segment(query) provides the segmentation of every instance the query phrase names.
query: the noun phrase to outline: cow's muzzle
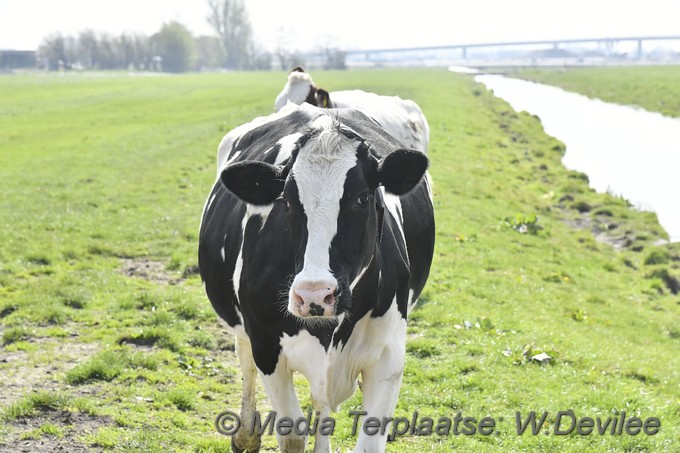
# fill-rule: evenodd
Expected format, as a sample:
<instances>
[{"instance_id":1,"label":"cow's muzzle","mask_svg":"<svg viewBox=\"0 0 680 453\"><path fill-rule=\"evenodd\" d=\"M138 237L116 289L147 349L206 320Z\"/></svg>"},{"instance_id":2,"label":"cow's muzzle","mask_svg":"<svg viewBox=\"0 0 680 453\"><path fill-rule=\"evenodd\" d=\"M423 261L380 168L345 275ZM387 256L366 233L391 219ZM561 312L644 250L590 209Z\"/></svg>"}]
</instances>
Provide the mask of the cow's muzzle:
<instances>
[{"instance_id":1,"label":"cow's muzzle","mask_svg":"<svg viewBox=\"0 0 680 453\"><path fill-rule=\"evenodd\" d=\"M289 304L288 309L293 315L304 318L315 317L333 317L336 313L336 299L337 281L328 279L320 280L299 280L296 278L291 287L289 297Z\"/></svg>"}]
</instances>

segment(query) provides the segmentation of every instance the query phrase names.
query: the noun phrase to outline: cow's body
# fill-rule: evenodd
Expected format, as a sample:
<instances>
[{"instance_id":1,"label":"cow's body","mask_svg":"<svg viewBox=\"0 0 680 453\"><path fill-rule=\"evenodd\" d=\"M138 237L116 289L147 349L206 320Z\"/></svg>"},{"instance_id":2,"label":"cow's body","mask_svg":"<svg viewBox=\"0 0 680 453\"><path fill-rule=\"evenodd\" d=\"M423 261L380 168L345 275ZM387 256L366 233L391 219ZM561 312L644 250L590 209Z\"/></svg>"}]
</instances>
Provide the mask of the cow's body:
<instances>
[{"instance_id":1,"label":"cow's body","mask_svg":"<svg viewBox=\"0 0 680 453\"><path fill-rule=\"evenodd\" d=\"M401 98L397 96L384 96L360 90L349 90L328 92L315 86L311 76L298 67L289 73L287 82L275 101L275 111L280 111L289 103L300 105L305 102L324 108L351 108L359 110L376 121L389 133L405 146L427 152L429 144L429 126L425 116L417 104L411 100Z\"/></svg>"},{"instance_id":2,"label":"cow's body","mask_svg":"<svg viewBox=\"0 0 680 453\"><path fill-rule=\"evenodd\" d=\"M403 146L360 112L348 110L325 110L307 105L291 108L232 131L220 144L219 176L205 206L200 233L199 264L207 295L219 315L237 335L237 351L244 377L244 391L241 414L245 428L250 427L255 409L255 375L259 371L276 416L303 417L293 386L292 371L299 371L309 380L315 408L323 418L354 393L360 372L363 380L364 407L369 416L391 417L397 400L404 364L407 314L424 287L429 272L434 244L434 218L429 178L417 176L412 190L399 196L387 192L385 187L398 187L399 181L390 181L385 156ZM240 170L252 162L267 162L273 168L290 170L281 196L273 201L243 192ZM231 439L234 451L259 449L259 438L242 429ZM386 437L361 434L355 451L384 451ZM303 451L306 438L294 435L278 438L281 451ZM315 451L330 451L329 437L316 433ZM387 182L373 182L373 162L382 162L377 174ZM255 192L272 181L256 175ZM321 288L314 281L332 282Z\"/></svg>"}]
</instances>

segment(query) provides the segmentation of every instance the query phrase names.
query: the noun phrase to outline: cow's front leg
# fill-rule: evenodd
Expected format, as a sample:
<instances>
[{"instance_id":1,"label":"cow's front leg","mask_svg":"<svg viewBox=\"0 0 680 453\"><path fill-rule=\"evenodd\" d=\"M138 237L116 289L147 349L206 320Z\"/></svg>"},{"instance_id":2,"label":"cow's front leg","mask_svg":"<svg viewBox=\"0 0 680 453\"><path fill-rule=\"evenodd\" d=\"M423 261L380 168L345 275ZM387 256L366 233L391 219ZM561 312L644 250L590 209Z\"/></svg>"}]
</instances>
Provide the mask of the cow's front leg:
<instances>
[{"instance_id":1,"label":"cow's front leg","mask_svg":"<svg viewBox=\"0 0 680 453\"><path fill-rule=\"evenodd\" d=\"M325 418L330 417L330 407L328 401L325 380L319 380L310 382L312 399L315 410L317 412L318 426L315 435L314 453L331 453L330 436L322 432L322 422Z\"/></svg>"},{"instance_id":2,"label":"cow's front leg","mask_svg":"<svg viewBox=\"0 0 680 453\"><path fill-rule=\"evenodd\" d=\"M261 438L259 434L252 430L256 409L256 388L257 370L252 353L251 344L247 336L241 335L236 336L236 351L239 361L243 377L243 393L240 413L241 427L232 437L231 444L231 448L234 453L253 452L258 452L260 448Z\"/></svg>"},{"instance_id":3,"label":"cow's front leg","mask_svg":"<svg viewBox=\"0 0 680 453\"><path fill-rule=\"evenodd\" d=\"M294 422L300 419L303 415L295 391L292 371L288 370L284 360L280 359L274 371L271 375L261 374L263 380L264 386L276 415L276 420L280 420L283 417L290 417ZM304 453L307 437L306 435L300 436L293 431L285 435L281 435L277 432L277 440L281 453Z\"/></svg>"},{"instance_id":4,"label":"cow's front leg","mask_svg":"<svg viewBox=\"0 0 680 453\"><path fill-rule=\"evenodd\" d=\"M354 452L359 453L381 453L385 451L388 433L390 433L391 425L386 427L383 434L379 433L370 435L363 430L363 423L367 417L377 417L382 423L385 418L392 417L397 403L404 369L405 359L405 322L402 331L394 335L395 339L387 344L379 360L362 371L364 409L368 414L361 420L359 437Z\"/></svg>"}]
</instances>

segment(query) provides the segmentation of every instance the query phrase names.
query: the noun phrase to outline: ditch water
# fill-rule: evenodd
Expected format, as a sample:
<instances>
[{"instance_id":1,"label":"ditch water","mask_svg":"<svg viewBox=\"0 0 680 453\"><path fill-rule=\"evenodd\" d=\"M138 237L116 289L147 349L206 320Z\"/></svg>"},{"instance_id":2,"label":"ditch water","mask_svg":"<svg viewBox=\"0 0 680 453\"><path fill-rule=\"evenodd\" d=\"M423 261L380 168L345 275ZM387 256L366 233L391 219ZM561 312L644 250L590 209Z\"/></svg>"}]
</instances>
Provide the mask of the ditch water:
<instances>
[{"instance_id":1,"label":"ditch water","mask_svg":"<svg viewBox=\"0 0 680 453\"><path fill-rule=\"evenodd\" d=\"M556 87L495 75L476 75L475 81L482 83L496 95L507 102L517 111L525 111L539 117L546 132L560 140L567 146L563 162L566 167L587 174L592 188L599 192L607 192L624 197L640 209L656 211L660 223L668 233L672 241L680 241L680 119L672 118L638 108L609 103L560 89Z\"/></svg>"}]
</instances>

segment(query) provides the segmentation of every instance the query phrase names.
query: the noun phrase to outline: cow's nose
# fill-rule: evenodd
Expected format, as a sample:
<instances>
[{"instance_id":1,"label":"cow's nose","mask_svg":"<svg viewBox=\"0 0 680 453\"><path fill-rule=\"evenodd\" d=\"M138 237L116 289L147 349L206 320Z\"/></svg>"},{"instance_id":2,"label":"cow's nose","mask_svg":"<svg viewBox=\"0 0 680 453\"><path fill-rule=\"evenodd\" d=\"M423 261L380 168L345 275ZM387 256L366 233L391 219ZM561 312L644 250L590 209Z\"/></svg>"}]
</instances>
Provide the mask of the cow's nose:
<instances>
[{"instance_id":1,"label":"cow's nose","mask_svg":"<svg viewBox=\"0 0 680 453\"><path fill-rule=\"evenodd\" d=\"M318 288L312 289L307 289L299 288L294 290L295 294L302 299L305 304L309 304L314 303L320 305L324 304L328 305L334 303L334 297L335 287L322 287Z\"/></svg>"},{"instance_id":2,"label":"cow's nose","mask_svg":"<svg viewBox=\"0 0 680 453\"><path fill-rule=\"evenodd\" d=\"M335 293L337 286L333 284L323 283L319 284L301 284L293 288L292 294L294 299L295 304L301 316L333 316L335 303Z\"/></svg>"}]
</instances>

